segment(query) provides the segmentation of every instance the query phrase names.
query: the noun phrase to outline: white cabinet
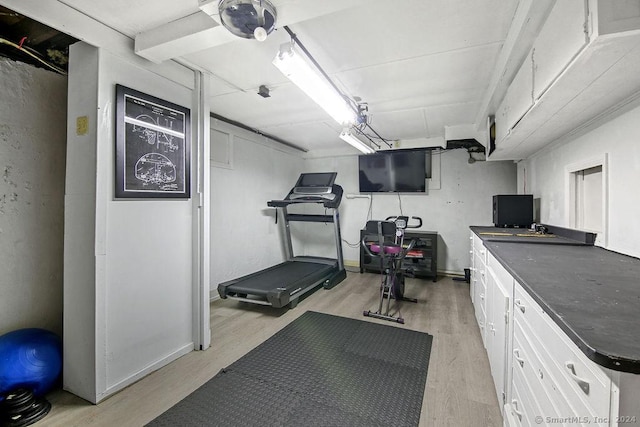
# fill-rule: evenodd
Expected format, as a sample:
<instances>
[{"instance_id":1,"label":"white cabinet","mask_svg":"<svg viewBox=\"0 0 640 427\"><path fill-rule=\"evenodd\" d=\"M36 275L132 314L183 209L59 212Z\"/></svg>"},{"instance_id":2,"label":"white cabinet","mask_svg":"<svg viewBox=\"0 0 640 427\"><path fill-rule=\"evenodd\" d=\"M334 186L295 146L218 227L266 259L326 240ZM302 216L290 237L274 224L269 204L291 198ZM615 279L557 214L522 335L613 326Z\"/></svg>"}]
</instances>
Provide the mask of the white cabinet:
<instances>
[{"instance_id":1,"label":"white cabinet","mask_svg":"<svg viewBox=\"0 0 640 427\"><path fill-rule=\"evenodd\" d=\"M637 65L640 61L640 0L613 1L609 0L557 0L528 51L526 58L516 73L496 110L496 135L495 150L489 156L489 160L516 160L526 158L550 143L628 101L629 97L640 90L640 75L637 71Z\"/></svg>"},{"instance_id":2,"label":"white cabinet","mask_svg":"<svg viewBox=\"0 0 640 427\"><path fill-rule=\"evenodd\" d=\"M494 382L497 398L501 405L505 404L509 397L510 382L511 378L508 366L511 360L508 356L511 346L511 303L513 295L513 279L502 266L487 250L479 237L472 233L471 240L471 251L472 268L471 281L472 297L476 318L487 353Z\"/></svg>"},{"instance_id":3,"label":"white cabinet","mask_svg":"<svg viewBox=\"0 0 640 427\"><path fill-rule=\"evenodd\" d=\"M590 360L527 291L486 248L480 238L472 232L471 244L473 304L488 357L498 400L503 406L504 423L508 426L573 425L617 426L640 421L640 406L637 399L640 394L640 375L618 372L607 369Z\"/></svg>"}]
</instances>

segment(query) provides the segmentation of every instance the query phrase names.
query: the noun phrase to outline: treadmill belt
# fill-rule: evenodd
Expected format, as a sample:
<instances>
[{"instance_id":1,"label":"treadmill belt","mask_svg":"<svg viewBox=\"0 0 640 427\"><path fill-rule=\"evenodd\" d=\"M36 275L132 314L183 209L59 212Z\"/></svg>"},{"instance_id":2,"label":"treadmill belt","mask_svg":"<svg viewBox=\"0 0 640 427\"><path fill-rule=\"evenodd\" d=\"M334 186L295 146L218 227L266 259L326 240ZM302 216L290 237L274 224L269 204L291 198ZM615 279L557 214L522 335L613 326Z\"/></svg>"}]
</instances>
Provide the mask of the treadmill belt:
<instances>
[{"instance_id":1,"label":"treadmill belt","mask_svg":"<svg viewBox=\"0 0 640 427\"><path fill-rule=\"evenodd\" d=\"M314 280L319 280L326 274L335 269L335 265L301 261L287 261L262 271L237 279L236 283L227 286L227 289L233 292L264 296L269 292L277 288L299 287L299 282L304 282L305 286L312 284Z\"/></svg>"}]
</instances>

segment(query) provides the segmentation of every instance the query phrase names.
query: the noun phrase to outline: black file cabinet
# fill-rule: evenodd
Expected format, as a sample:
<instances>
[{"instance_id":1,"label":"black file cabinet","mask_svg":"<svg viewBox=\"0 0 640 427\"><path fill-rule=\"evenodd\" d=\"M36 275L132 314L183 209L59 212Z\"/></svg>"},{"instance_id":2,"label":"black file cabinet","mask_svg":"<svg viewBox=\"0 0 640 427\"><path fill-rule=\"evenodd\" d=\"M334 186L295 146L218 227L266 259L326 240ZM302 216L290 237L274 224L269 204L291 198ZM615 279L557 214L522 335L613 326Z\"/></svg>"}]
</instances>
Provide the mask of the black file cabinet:
<instances>
[{"instance_id":1,"label":"black file cabinet","mask_svg":"<svg viewBox=\"0 0 640 427\"><path fill-rule=\"evenodd\" d=\"M412 249L407 255L403 261L402 266L405 270L413 271L416 277L423 277L431 278L435 282L437 279L437 249L438 233L425 231L406 231L404 241L407 246L412 239L416 239L416 243ZM360 272L380 272L380 257L368 255L361 246L360 251ZM360 235L360 242L366 237L365 242L369 241L373 243L377 240L377 235L373 234L367 234L365 230L361 230Z\"/></svg>"}]
</instances>

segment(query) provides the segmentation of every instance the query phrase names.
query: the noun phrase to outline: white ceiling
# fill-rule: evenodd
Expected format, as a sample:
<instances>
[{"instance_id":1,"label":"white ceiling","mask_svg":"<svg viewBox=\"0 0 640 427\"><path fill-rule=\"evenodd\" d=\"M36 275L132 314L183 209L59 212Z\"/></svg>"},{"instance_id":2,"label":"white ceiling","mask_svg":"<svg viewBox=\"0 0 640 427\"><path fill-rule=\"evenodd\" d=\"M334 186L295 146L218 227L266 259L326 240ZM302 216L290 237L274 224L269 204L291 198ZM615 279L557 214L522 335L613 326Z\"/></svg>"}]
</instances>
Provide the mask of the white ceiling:
<instances>
[{"instance_id":1,"label":"white ceiling","mask_svg":"<svg viewBox=\"0 0 640 427\"><path fill-rule=\"evenodd\" d=\"M399 140L445 137L445 126L475 126L482 108L486 108L487 91L518 4L518 0L272 0L278 13L277 28L264 42L236 38L216 22L217 16L212 16L210 32L180 51L174 48L168 56L209 71L212 76L210 105L212 112L275 136L310 151L343 148L345 144L338 138L340 127L280 73L271 63L281 44L291 39L282 26L287 24L332 79L348 95L368 102L372 129L388 140ZM198 0L115 0L96 2L81 0L62 0L65 4L134 39L151 31L169 33L177 20L196 14L202 14ZM266 85L271 91L271 98L263 98L257 94L259 85Z\"/></svg>"}]
</instances>

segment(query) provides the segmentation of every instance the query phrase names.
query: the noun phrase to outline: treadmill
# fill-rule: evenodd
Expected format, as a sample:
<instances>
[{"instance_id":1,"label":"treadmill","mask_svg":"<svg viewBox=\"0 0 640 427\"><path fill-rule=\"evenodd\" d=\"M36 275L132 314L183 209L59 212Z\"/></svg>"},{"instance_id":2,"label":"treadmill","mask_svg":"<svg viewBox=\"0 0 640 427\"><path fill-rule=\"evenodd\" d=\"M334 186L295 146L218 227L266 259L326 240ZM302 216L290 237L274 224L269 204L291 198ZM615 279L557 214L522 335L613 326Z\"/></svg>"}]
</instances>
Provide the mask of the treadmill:
<instances>
[{"instance_id":1,"label":"treadmill","mask_svg":"<svg viewBox=\"0 0 640 427\"><path fill-rule=\"evenodd\" d=\"M288 194L283 200L272 200L267 203L268 207L276 207L282 220L285 234L286 261L263 270L218 285L218 293L222 299L228 298L256 304L269 305L275 308L285 307L294 308L302 295L315 290L322 286L326 289L331 289L346 278L342 251L338 208L341 202L343 191L342 187L334 183L337 173L330 172L326 173L303 173ZM335 237L336 258L330 258L307 256L294 256L290 230L291 221L303 222L332 223ZM325 207L325 214L290 214L287 209L290 205L315 204Z\"/></svg>"}]
</instances>

